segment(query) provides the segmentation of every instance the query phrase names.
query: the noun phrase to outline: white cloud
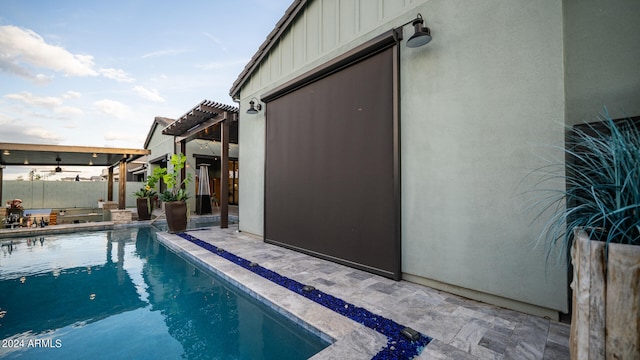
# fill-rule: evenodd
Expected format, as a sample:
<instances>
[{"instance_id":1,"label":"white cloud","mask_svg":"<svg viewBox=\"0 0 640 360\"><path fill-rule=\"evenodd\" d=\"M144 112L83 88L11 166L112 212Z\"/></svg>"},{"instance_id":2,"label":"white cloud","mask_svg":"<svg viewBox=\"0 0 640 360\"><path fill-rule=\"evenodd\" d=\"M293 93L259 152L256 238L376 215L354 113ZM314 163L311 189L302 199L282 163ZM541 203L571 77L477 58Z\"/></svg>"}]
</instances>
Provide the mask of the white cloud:
<instances>
[{"instance_id":1,"label":"white cloud","mask_svg":"<svg viewBox=\"0 0 640 360\"><path fill-rule=\"evenodd\" d=\"M135 81L135 79L131 77L124 71L120 69L108 68L102 68L101 70L100 68L100 72L104 77L120 82L126 82L130 83Z\"/></svg>"},{"instance_id":2,"label":"white cloud","mask_svg":"<svg viewBox=\"0 0 640 360\"><path fill-rule=\"evenodd\" d=\"M84 115L84 112L80 109L74 107L68 106L59 106L61 107L56 107L54 110L55 113L66 117L79 117Z\"/></svg>"},{"instance_id":3,"label":"white cloud","mask_svg":"<svg viewBox=\"0 0 640 360\"><path fill-rule=\"evenodd\" d=\"M81 93L74 91L67 91L66 93L61 96L65 99L72 99L79 98L83 95Z\"/></svg>"},{"instance_id":4,"label":"white cloud","mask_svg":"<svg viewBox=\"0 0 640 360\"><path fill-rule=\"evenodd\" d=\"M76 54L72 53L62 47L49 44L37 33L31 30L10 25L0 26L0 69L13 74L37 80L43 75L32 75L31 67L43 68L63 73L68 76L95 76L99 74L93 68L94 64L92 55Z\"/></svg>"},{"instance_id":5,"label":"white cloud","mask_svg":"<svg viewBox=\"0 0 640 360\"><path fill-rule=\"evenodd\" d=\"M41 97L35 96L28 92L22 92L15 94L9 94L5 95L6 98L20 101L25 104L32 106L42 107L52 109L58 106L62 105L63 101L59 98L53 97Z\"/></svg>"},{"instance_id":6,"label":"white cloud","mask_svg":"<svg viewBox=\"0 0 640 360\"><path fill-rule=\"evenodd\" d=\"M57 134L47 130L40 128L29 127L25 130L25 134L33 138L39 139L47 143L58 143L61 141L61 137Z\"/></svg>"},{"instance_id":7,"label":"white cloud","mask_svg":"<svg viewBox=\"0 0 640 360\"><path fill-rule=\"evenodd\" d=\"M56 144L61 142L62 138L54 132L48 131L39 127L28 126L25 122L18 119L12 118L0 113L0 124L2 127L2 131L0 131L0 142L7 142L11 143L18 142L23 143L46 144Z\"/></svg>"},{"instance_id":8,"label":"white cloud","mask_svg":"<svg viewBox=\"0 0 640 360\"><path fill-rule=\"evenodd\" d=\"M108 115L113 116L120 119L124 119L130 116L132 112L130 108L126 105L120 102L114 100L104 99L94 102L93 104L98 110Z\"/></svg>"},{"instance_id":9,"label":"white cloud","mask_svg":"<svg viewBox=\"0 0 640 360\"><path fill-rule=\"evenodd\" d=\"M104 140L110 143L117 142L143 144L146 137L146 133L140 132L131 131L127 132L122 132L108 131L104 133ZM109 144L104 146L110 146Z\"/></svg>"},{"instance_id":10,"label":"white cloud","mask_svg":"<svg viewBox=\"0 0 640 360\"><path fill-rule=\"evenodd\" d=\"M9 94L5 95L5 98L16 100L30 107L29 110L35 110L30 108L35 108L46 109L48 113L42 114L38 114L38 112L34 111L32 116L47 117L50 111L58 115L61 115L65 117L72 116L80 116L84 115L83 110L73 107L63 105L63 99L79 97L81 93L69 91L60 97L42 97L36 96L28 92L24 92L13 94Z\"/></svg>"},{"instance_id":11,"label":"white cloud","mask_svg":"<svg viewBox=\"0 0 640 360\"><path fill-rule=\"evenodd\" d=\"M157 90L155 89L148 89L142 86L135 86L133 89L138 95L145 99L156 102L164 102L165 100L164 98L159 95Z\"/></svg>"},{"instance_id":12,"label":"white cloud","mask_svg":"<svg viewBox=\"0 0 640 360\"><path fill-rule=\"evenodd\" d=\"M143 59L154 57L168 56L175 55L187 52L187 50L181 49L169 49L165 50L162 50L146 54L141 56L142 60Z\"/></svg>"},{"instance_id":13,"label":"white cloud","mask_svg":"<svg viewBox=\"0 0 640 360\"><path fill-rule=\"evenodd\" d=\"M33 78L34 82L35 82L39 84L45 84L49 83L53 80L53 76L48 76L44 74L38 74Z\"/></svg>"}]
</instances>

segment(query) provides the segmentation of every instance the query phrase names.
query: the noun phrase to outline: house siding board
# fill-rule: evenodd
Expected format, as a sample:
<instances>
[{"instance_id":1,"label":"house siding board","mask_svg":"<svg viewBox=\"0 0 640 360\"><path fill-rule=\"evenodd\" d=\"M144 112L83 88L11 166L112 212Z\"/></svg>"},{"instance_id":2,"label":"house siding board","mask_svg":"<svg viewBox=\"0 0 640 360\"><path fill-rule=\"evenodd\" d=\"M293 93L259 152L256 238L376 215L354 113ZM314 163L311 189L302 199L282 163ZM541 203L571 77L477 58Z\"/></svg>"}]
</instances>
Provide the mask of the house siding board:
<instances>
[{"instance_id":1,"label":"house siding board","mask_svg":"<svg viewBox=\"0 0 640 360\"><path fill-rule=\"evenodd\" d=\"M295 65L294 62L294 55L293 51L294 47L294 40L292 32L287 32L280 40L280 45L279 43L281 73L286 69L293 69Z\"/></svg>"},{"instance_id":2,"label":"house siding board","mask_svg":"<svg viewBox=\"0 0 640 360\"><path fill-rule=\"evenodd\" d=\"M337 12L339 0L325 0L321 2L322 6L321 17L322 15L322 21L320 22L322 31L322 43L321 49L334 49L338 42L337 37L340 26L340 18Z\"/></svg>"},{"instance_id":3,"label":"house siding board","mask_svg":"<svg viewBox=\"0 0 640 360\"><path fill-rule=\"evenodd\" d=\"M291 31L289 33L292 38L292 46L290 50L292 53L292 60L293 60L291 68L285 70L293 71L295 69L302 68L306 62L306 53L304 44L305 44L306 33L303 21L296 21L293 26Z\"/></svg>"},{"instance_id":4,"label":"house siding board","mask_svg":"<svg viewBox=\"0 0 640 360\"><path fill-rule=\"evenodd\" d=\"M339 19L338 25L339 29L338 34L338 44L343 43L348 40L354 38L357 30L358 22L356 18L357 8L357 0L342 0L339 1L337 18Z\"/></svg>"},{"instance_id":5,"label":"house siding board","mask_svg":"<svg viewBox=\"0 0 640 360\"><path fill-rule=\"evenodd\" d=\"M305 11L304 20L306 29L305 34L306 53L305 55L306 59L314 59L320 57L320 47L322 36L320 25L322 19L321 12L322 7L321 5L322 1L312 1L308 6L308 11Z\"/></svg>"}]
</instances>

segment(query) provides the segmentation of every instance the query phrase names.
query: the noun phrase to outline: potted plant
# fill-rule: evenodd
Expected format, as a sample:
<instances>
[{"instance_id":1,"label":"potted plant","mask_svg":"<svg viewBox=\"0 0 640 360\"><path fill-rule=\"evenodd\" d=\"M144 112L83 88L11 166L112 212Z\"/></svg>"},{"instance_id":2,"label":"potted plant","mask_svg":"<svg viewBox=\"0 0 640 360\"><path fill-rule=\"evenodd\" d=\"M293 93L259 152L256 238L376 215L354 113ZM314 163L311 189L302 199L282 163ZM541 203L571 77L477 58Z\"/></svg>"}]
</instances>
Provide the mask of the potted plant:
<instances>
[{"instance_id":1,"label":"potted plant","mask_svg":"<svg viewBox=\"0 0 640 360\"><path fill-rule=\"evenodd\" d=\"M171 155L170 162L172 166L171 172L163 167L163 180L168 189L158 195L164 204L168 228L170 233L176 233L186 230L188 215L186 200L190 197L184 188L191 182L191 174L187 174L186 178L181 181L178 180L180 172L185 166L186 160L186 156L181 153Z\"/></svg>"},{"instance_id":2,"label":"potted plant","mask_svg":"<svg viewBox=\"0 0 640 360\"><path fill-rule=\"evenodd\" d=\"M588 124L570 129L566 148L566 168L560 173L544 168L542 183L564 178L566 185L564 190L543 190L543 196L536 201L542 210L538 216L545 216L551 212L539 240L545 241L548 251L560 247L562 256L570 252L573 266L573 280L571 286L573 290L572 323L570 338L571 359L597 358L640 359L640 244L640 130L633 120L613 121L605 110L598 124Z\"/></svg>"},{"instance_id":3,"label":"potted plant","mask_svg":"<svg viewBox=\"0 0 640 360\"><path fill-rule=\"evenodd\" d=\"M153 209L153 201L157 194L156 195L155 187L160 178L163 176L164 172L163 168L155 168L153 173L147 179L143 187L134 193L136 197L136 204L138 216L138 220L150 220Z\"/></svg>"}]
</instances>

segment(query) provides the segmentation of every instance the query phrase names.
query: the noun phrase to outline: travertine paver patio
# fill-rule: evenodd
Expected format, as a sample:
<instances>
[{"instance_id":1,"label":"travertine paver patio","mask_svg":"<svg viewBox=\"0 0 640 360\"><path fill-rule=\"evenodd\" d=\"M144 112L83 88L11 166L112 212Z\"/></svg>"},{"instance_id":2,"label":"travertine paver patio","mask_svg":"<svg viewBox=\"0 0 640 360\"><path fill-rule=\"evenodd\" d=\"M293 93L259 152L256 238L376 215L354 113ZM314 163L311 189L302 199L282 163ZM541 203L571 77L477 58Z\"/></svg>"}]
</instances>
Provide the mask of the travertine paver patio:
<instances>
[{"instance_id":1,"label":"travertine paver patio","mask_svg":"<svg viewBox=\"0 0 640 360\"><path fill-rule=\"evenodd\" d=\"M569 325L467 299L404 281L398 282L266 243L260 239L237 231L237 226L231 225L229 229L212 228L190 231L189 234L304 284L312 285L318 289L416 330L434 339L417 358L422 359L565 359L569 357L568 347ZM201 263L256 297L273 304L275 308L311 329L335 340L334 344L316 355L313 359L370 359L388 342L384 336L265 279L176 235L158 233L159 239L175 250Z\"/></svg>"}]
</instances>

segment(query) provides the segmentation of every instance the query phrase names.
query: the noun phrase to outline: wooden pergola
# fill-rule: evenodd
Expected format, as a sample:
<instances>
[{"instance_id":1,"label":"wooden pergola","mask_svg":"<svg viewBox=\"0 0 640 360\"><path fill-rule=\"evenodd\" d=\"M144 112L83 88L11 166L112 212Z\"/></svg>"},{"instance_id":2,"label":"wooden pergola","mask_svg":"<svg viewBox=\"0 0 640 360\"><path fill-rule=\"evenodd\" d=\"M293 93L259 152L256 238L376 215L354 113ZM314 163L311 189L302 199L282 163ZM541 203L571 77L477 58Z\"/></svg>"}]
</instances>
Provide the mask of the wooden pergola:
<instances>
[{"instance_id":1,"label":"wooden pergola","mask_svg":"<svg viewBox=\"0 0 640 360\"><path fill-rule=\"evenodd\" d=\"M212 140L220 141L221 145L221 189L226 189L220 192L220 228L228 228L228 214L229 204L228 187L229 159L229 144L233 142L237 143L238 107L231 106L207 100L203 101L173 122L162 131L163 134L174 136L175 142L180 144L180 151L186 155L186 144L190 141L197 139ZM186 169L182 168L181 179L186 178ZM231 131L232 125L235 131Z\"/></svg>"},{"instance_id":2,"label":"wooden pergola","mask_svg":"<svg viewBox=\"0 0 640 360\"><path fill-rule=\"evenodd\" d=\"M50 166L54 172L64 166L87 166L108 167L108 201L113 201L114 167L119 166L119 194L118 205L119 209L125 209L126 203L126 161L131 158L150 154L150 150L142 149L113 148L82 146L71 146L13 143L0 143L0 198L2 198L2 190L3 170L4 166Z\"/></svg>"}]
</instances>

